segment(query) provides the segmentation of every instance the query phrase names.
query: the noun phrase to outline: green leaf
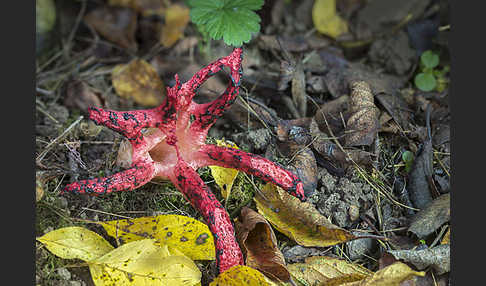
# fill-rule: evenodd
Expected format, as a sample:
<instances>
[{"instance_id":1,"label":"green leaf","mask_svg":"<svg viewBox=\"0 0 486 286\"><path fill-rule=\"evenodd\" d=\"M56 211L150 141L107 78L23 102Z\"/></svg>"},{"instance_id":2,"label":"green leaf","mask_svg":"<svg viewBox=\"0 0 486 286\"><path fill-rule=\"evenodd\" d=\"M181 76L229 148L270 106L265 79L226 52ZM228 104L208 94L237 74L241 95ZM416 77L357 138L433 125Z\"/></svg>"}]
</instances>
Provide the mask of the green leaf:
<instances>
[{"instance_id":1,"label":"green leaf","mask_svg":"<svg viewBox=\"0 0 486 286\"><path fill-rule=\"evenodd\" d=\"M421 57L421 61L424 66L428 68L432 68L436 67L439 63L439 56L435 53L429 50L422 53Z\"/></svg>"},{"instance_id":2,"label":"green leaf","mask_svg":"<svg viewBox=\"0 0 486 286\"><path fill-rule=\"evenodd\" d=\"M200 30L208 34L213 39L217 40L222 39L227 45L240 46L244 43L248 43L251 38L252 33L257 33L260 29L260 17L252 10L257 10L261 8L263 4L264 0L191 0L187 2L191 8L190 15L191 21L197 25Z\"/></svg>"},{"instance_id":3,"label":"green leaf","mask_svg":"<svg viewBox=\"0 0 486 286\"><path fill-rule=\"evenodd\" d=\"M405 169L407 173L411 170L411 168L414 158L413 153L407 150L408 151L403 152L402 155L402 159L405 164Z\"/></svg>"},{"instance_id":4,"label":"green leaf","mask_svg":"<svg viewBox=\"0 0 486 286\"><path fill-rule=\"evenodd\" d=\"M436 87L437 83L435 77L430 73L420 73L415 76L415 77L414 81L416 86L421 90L426 92L431 91Z\"/></svg>"}]
</instances>

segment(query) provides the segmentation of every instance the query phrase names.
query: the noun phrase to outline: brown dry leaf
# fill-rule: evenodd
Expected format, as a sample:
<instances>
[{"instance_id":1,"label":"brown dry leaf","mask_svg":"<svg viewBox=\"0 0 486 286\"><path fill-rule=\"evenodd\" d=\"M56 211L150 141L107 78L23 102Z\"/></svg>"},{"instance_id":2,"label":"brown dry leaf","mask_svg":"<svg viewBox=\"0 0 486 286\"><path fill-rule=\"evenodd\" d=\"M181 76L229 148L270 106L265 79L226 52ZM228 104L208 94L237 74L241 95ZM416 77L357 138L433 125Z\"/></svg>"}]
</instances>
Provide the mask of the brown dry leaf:
<instances>
[{"instance_id":1,"label":"brown dry leaf","mask_svg":"<svg viewBox=\"0 0 486 286\"><path fill-rule=\"evenodd\" d=\"M258 211L278 230L301 245L306 246L311 246L324 247L341 243L350 240L356 237L345 230L334 225L325 217L320 214L310 202L302 202L298 199L292 196L282 189L272 184L266 184L261 190L262 195L258 194L254 197Z\"/></svg>"},{"instance_id":2,"label":"brown dry leaf","mask_svg":"<svg viewBox=\"0 0 486 286\"><path fill-rule=\"evenodd\" d=\"M368 146L373 143L379 128L379 110L374 103L374 98L369 84L363 81L352 82L351 88L352 92L351 93L349 107L351 115L347 121L345 143L346 146L359 146L364 145Z\"/></svg>"},{"instance_id":3,"label":"brown dry leaf","mask_svg":"<svg viewBox=\"0 0 486 286\"><path fill-rule=\"evenodd\" d=\"M96 9L87 14L84 18L85 23L90 26L109 41L133 52L137 51L137 44L135 40L135 33L137 26L137 16L135 12L128 8L103 6Z\"/></svg>"},{"instance_id":4,"label":"brown dry leaf","mask_svg":"<svg viewBox=\"0 0 486 286\"><path fill-rule=\"evenodd\" d=\"M291 82L291 87L292 101L298 112L295 116L299 118L301 117L305 117L307 112L307 96L306 91L305 76L302 64L300 61L296 61L290 58L289 61L282 61L280 69L280 79L278 83L278 90L281 91L285 90L288 86L288 83Z\"/></svg>"},{"instance_id":5,"label":"brown dry leaf","mask_svg":"<svg viewBox=\"0 0 486 286\"><path fill-rule=\"evenodd\" d=\"M189 22L189 10L187 7L175 4L168 7L165 12L165 23L162 28L162 32L160 42L165 47L170 47L176 43L179 39L183 37L184 30Z\"/></svg>"},{"instance_id":6,"label":"brown dry leaf","mask_svg":"<svg viewBox=\"0 0 486 286\"><path fill-rule=\"evenodd\" d=\"M235 231L243 252L246 258L245 263L248 266L257 269L273 280L287 282L290 280L290 274L287 269L284 257L278 247L277 240L273 231L270 225L263 216L248 207L244 207L241 211L239 218L235 223Z\"/></svg>"},{"instance_id":7,"label":"brown dry leaf","mask_svg":"<svg viewBox=\"0 0 486 286\"><path fill-rule=\"evenodd\" d=\"M325 256L313 256L305 259L305 263L297 263L288 265L288 268L293 278L301 285L341 285L344 283L356 281L360 281L374 274L372 272L365 268L355 264L350 263L344 260Z\"/></svg>"},{"instance_id":8,"label":"brown dry leaf","mask_svg":"<svg viewBox=\"0 0 486 286\"><path fill-rule=\"evenodd\" d=\"M83 81L79 80L73 80L68 83L67 88L67 93L64 102L65 106L72 108L76 108L86 113L90 107L96 107L101 108L103 104L102 100L101 93L95 91L87 84Z\"/></svg>"},{"instance_id":9,"label":"brown dry leaf","mask_svg":"<svg viewBox=\"0 0 486 286\"><path fill-rule=\"evenodd\" d=\"M415 271L405 264L400 262L397 262L382 269L367 277L362 280L348 283L340 284L333 284L331 285L350 286L399 286L403 282L407 280L412 279L416 276L425 276L425 272L419 271L421 272Z\"/></svg>"},{"instance_id":10,"label":"brown dry leaf","mask_svg":"<svg viewBox=\"0 0 486 286\"><path fill-rule=\"evenodd\" d=\"M290 161L286 168L298 176L303 183L306 197L312 195L317 186L317 163L313 152L309 147L312 138L306 128L299 126L299 121L305 121L301 119L296 120L279 120L277 127L277 136L280 142L277 145L280 152L283 156L287 157Z\"/></svg>"},{"instance_id":11,"label":"brown dry leaf","mask_svg":"<svg viewBox=\"0 0 486 286\"><path fill-rule=\"evenodd\" d=\"M320 130L316 121L313 117L309 128L311 135L313 139L312 144L315 150L327 160L332 162L337 161L344 165L351 164L353 160L357 164L369 165L372 162L370 153L360 150L355 149L349 150L345 150L348 154L352 161L348 159L348 157L334 142L326 133Z\"/></svg>"},{"instance_id":12,"label":"brown dry leaf","mask_svg":"<svg viewBox=\"0 0 486 286\"><path fill-rule=\"evenodd\" d=\"M450 194L448 193L438 197L429 204L423 209L418 212L413 218L408 230L416 234L419 238L423 238L432 233L442 225L450 220Z\"/></svg>"},{"instance_id":13,"label":"brown dry leaf","mask_svg":"<svg viewBox=\"0 0 486 286\"><path fill-rule=\"evenodd\" d=\"M112 70L112 82L117 94L124 98L131 98L138 104L146 106L156 106L161 104L165 97L165 86L155 70L149 63L141 59L135 59L130 62L131 63L118 65Z\"/></svg>"},{"instance_id":14,"label":"brown dry leaf","mask_svg":"<svg viewBox=\"0 0 486 286\"><path fill-rule=\"evenodd\" d=\"M146 17L154 15L164 15L165 11L167 7L166 2L168 1L162 0L108 0L108 5L115 6L130 8Z\"/></svg>"}]
</instances>

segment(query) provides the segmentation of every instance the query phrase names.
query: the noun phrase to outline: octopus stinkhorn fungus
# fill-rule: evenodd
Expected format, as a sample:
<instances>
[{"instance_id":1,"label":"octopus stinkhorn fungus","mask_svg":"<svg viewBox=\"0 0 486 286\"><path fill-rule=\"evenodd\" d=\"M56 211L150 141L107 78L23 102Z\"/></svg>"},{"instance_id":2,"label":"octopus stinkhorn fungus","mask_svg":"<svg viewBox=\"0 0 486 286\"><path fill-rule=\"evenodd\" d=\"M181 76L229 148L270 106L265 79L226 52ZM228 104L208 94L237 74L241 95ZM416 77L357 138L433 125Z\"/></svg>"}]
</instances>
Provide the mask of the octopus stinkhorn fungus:
<instances>
[{"instance_id":1,"label":"octopus stinkhorn fungus","mask_svg":"<svg viewBox=\"0 0 486 286\"><path fill-rule=\"evenodd\" d=\"M170 180L185 197L202 215L214 236L218 271L222 272L237 264L244 264L242 253L235 238L234 229L229 216L225 209L198 175L196 169L203 166L214 165L237 169L279 186L301 200L305 200L303 184L297 176L265 158L235 149L204 143L209 129L222 114L234 101L239 92L240 81L242 74L242 48L236 48L229 56L219 59L200 70L188 81L182 84L175 74L175 86L167 88L167 96L164 102L158 107L146 110L124 111L105 110L100 108L89 108L89 118L99 125L103 125L123 135L131 144L131 162L126 170L107 177L77 181L66 186L63 191L81 194L102 194L118 191L134 190L155 178ZM210 77L225 67L230 69L230 81L224 93L212 102L202 104L198 104L192 100L200 86ZM151 132L145 132L149 127Z\"/></svg>"}]
</instances>

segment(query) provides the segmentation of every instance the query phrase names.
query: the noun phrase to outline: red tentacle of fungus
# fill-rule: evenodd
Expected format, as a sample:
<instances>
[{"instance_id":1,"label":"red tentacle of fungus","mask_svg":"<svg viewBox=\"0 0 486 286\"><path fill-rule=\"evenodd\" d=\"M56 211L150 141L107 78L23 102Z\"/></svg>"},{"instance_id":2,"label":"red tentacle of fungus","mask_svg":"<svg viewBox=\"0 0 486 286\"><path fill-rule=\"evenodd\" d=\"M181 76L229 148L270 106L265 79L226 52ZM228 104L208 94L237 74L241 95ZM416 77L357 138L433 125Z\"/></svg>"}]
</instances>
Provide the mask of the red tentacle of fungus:
<instances>
[{"instance_id":1,"label":"red tentacle of fungus","mask_svg":"<svg viewBox=\"0 0 486 286\"><path fill-rule=\"evenodd\" d=\"M130 167L123 171L108 177L77 181L68 185L62 191L83 194L102 194L118 191L126 191L135 189L155 178L169 180L182 192L185 197L202 215L214 236L218 271L223 272L235 265L244 264L242 253L235 238L234 229L229 216L221 204L200 178L195 170L203 166L216 165L232 168L251 174L281 187L302 201L305 200L303 185L299 178L266 158L234 149L204 144L209 129L233 102L238 94L242 72L242 48L236 48L229 56L219 59L200 70L188 81L182 84L176 74L176 84L172 87L167 88L167 97L160 106L147 110L125 111L116 111L91 108L88 117L99 125L103 125L123 135L131 144L131 156ZM198 88L211 76L226 67L230 69L230 81L225 91L214 101L203 104L198 104L192 100ZM143 132L147 128L153 128L148 132Z\"/></svg>"}]
</instances>

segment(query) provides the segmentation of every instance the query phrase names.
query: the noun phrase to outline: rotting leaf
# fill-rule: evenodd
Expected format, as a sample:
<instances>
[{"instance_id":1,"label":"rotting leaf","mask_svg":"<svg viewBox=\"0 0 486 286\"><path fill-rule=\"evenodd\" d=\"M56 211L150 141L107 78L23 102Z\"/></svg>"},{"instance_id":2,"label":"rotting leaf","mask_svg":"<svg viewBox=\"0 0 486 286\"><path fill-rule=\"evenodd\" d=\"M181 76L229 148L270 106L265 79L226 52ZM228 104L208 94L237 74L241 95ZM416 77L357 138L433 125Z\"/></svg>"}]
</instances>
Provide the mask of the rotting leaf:
<instances>
[{"instance_id":1,"label":"rotting leaf","mask_svg":"<svg viewBox=\"0 0 486 286\"><path fill-rule=\"evenodd\" d=\"M440 196L434 200L426 207L415 214L409 227L408 230L416 234L420 238L424 238L428 235L432 233L442 225L450 220L450 194L448 193Z\"/></svg>"},{"instance_id":2,"label":"rotting leaf","mask_svg":"<svg viewBox=\"0 0 486 286\"><path fill-rule=\"evenodd\" d=\"M236 177L239 171L235 169L230 168L226 168L218 166L209 166L212 175L216 183L220 188L223 197L227 200L230 195L233 184ZM234 142L216 139L217 145L220 146L231 147L229 148L239 149L237 145Z\"/></svg>"},{"instance_id":3,"label":"rotting leaf","mask_svg":"<svg viewBox=\"0 0 486 286\"><path fill-rule=\"evenodd\" d=\"M324 247L341 243L356 237L345 230L334 225L325 217L320 214L310 202L301 202L277 186L267 183L261 190L262 195L257 194L254 198L258 211L262 215L278 230L301 245L306 246L313 246Z\"/></svg>"},{"instance_id":4,"label":"rotting leaf","mask_svg":"<svg viewBox=\"0 0 486 286\"><path fill-rule=\"evenodd\" d=\"M165 47L170 47L176 43L179 39L183 37L184 31L189 21L189 9L183 5L174 4L165 9L165 23L162 28L162 32L160 40L161 44Z\"/></svg>"},{"instance_id":5,"label":"rotting leaf","mask_svg":"<svg viewBox=\"0 0 486 286\"><path fill-rule=\"evenodd\" d=\"M112 82L117 94L124 98L132 98L137 103L146 106L155 106L161 104L165 96L165 86L152 65L141 59L135 59L127 64L116 65L112 72Z\"/></svg>"},{"instance_id":6,"label":"rotting leaf","mask_svg":"<svg viewBox=\"0 0 486 286\"><path fill-rule=\"evenodd\" d=\"M350 263L344 260L325 256L313 256L305 259L305 263L297 263L288 265L288 268L295 281L305 281L306 285L341 285L348 282L359 281L373 274L374 273L359 265Z\"/></svg>"},{"instance_id":7,"label":"rotting leaf","mask_svg":"<svg viewBox=\"0 0 486 286\"><path fill-rule=\"evenodd\" d=\"M155 239L157 245L167 245L171 247L175 247L191 259L196 260L215 260L214 238L207 225L190 217L179 215L159 215L150 217L143 217L132 219L126 219L103 222L95 222L102 226L110 236L120 240L124 243L149 238Z\"/></svg>"},{"instance_id":8,"label":"rotting leaf","mask_svg":"<svg viewBox=\"0 0 486 286\"><path fill-rule=\"evenodd\" d=\"M89 261L97 258L113 250L114 248L111 244L98 234L83 227L65 227L49 232L42 236L36 239L43 244L48 250L57 256L66 259L80 259L85 261Z\"/></svg>"},{"instance_id":9,"label":"rotting leaf","mask_svg":"<svg viewBox=\"0 0 486 286\"><path fill-rule=\"evenodd\" d=\"M135 241L125 244L102 256L89 262L90 271L95 285L155 285L183 285L188 286L200 283L201 273L198 268L192 260L185 256L179 251L166 245L158 246L150 239Z\"/></svg>"},{"instance_id":10,"label":"rotting leaf","mask_svg":"<svg viewBox=\"0 0 486 286\"><path fill-rule=\"evenodd\" d=\"M341 18L337 13L336 8L336 0L316 0L312 9L312 19L315 27L317 31L321 33L331 37L335 39L336 38L348 32L348 27L346 21Z\"/></svg>"},{"instance_id":11,"label":"rotting leaf","mask_svg":"<svg viewBox=\"0 0 486 286\"><path fill-rule=\"evenodd\" d=\"M442 244L432 248L428 248L419 250L389 250L388 252L398 259L411 263L420 270L422 270L430 266L436 270L439 275L450 271L450 244Z\"/></svg>"},{"instance_id":12,"label":"rotting leaf","mask_svg":"<svg viewBox=\"0 0 486 286\"><path fill-rule=\"evenodd\" d=\"M241 211L239 218L235 223L235 231L244 254L246 258L245 263L248 266L257 269L272 279L277 281L288 282L290 279L290 274L287 270L285 260L283 255L278 247L277 240L271 226L262 215L245 206Z\"/></svg>"},{"instance_id":13,"label":"rotting leaf","mask_svg":"<svg viewBox=\"0 0 486 286\"><path fill-rule=\"evenodd\" d=\"M369 85L363 81L359 81L351 83L351 93L349 106L350 116L347 121L345 141L345 146L359 146L364 145L368 146L373 143L379 128L379 110L374 103L374 98Z\"/></svg>"},{"instance_id":14,"label":"rotting leaf","mask_svg":"<svg viewBox=\"0 0 486 286\"><path fill-rule=\"evenodd\" d=\"M111 42L116 44L123 48L127 49L133 52L137 51L137 44L135 40L135 33L137 26L137 17L135 12L128 8L118 7L103 6L96 9L87 14L84 18L85 23L90 26L104 37Z\"/></svg>"},{"instance_id":15,"label":"rotting leaf","mask_svg":"<svg viewBox=\"0 0 486 286\"><path fill-rule=\"evenodd\" d=\"M252 286L261 286L270 285L267 281L264 275L257 270L247 266L241 265L237 265L218 275L208 286L219 286L217 285L226 286L241 286L245 285Z\"/></svg>"}]
</instances>

